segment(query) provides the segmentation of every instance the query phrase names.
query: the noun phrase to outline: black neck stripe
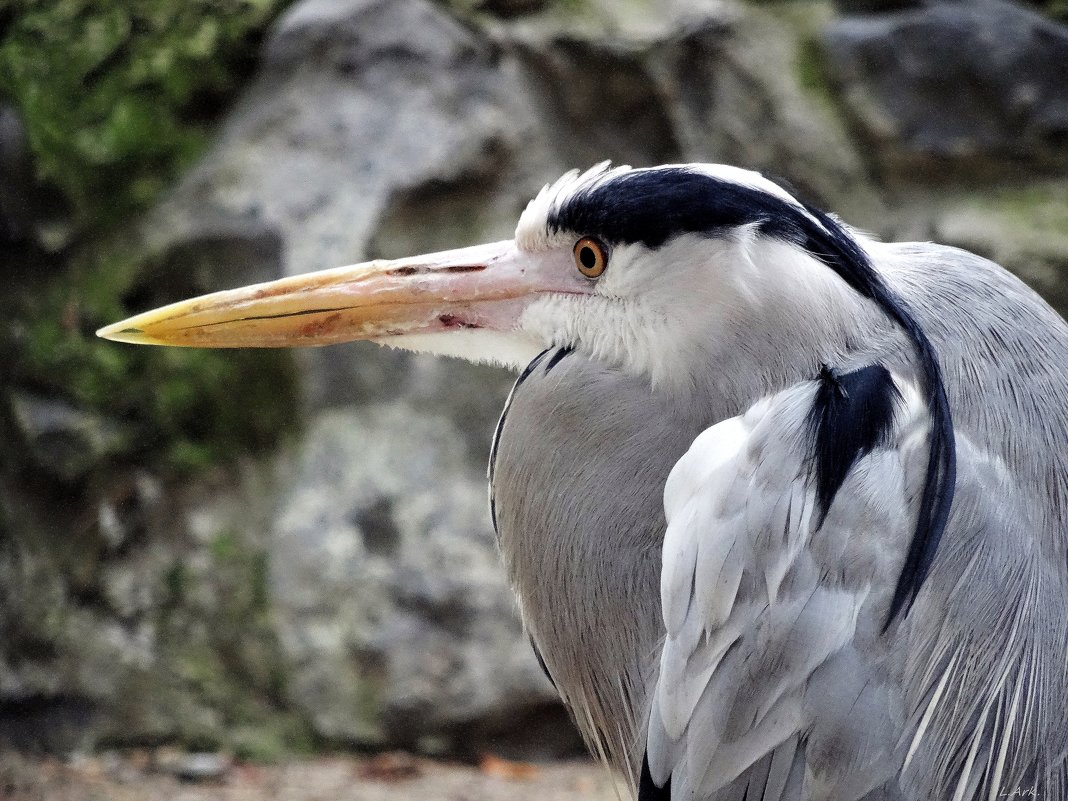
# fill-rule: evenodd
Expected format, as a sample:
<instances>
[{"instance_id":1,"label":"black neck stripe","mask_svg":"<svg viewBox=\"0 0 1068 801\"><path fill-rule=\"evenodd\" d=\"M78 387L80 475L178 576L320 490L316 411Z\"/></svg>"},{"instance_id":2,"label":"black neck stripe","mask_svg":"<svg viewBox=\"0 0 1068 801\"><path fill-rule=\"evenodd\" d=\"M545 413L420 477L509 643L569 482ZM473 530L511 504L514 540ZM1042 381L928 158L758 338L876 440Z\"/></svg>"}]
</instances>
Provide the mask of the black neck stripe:
<instances>
[{"instance_id":1,"label":"black neck stripe","mask_svg":"<svg viewBox=\"0 0 1068 801\"><path fill-rule=\"evenodd\" d=\"M495 487L496 465L500 441L511 405L516 392L520 387L553 349L549 347L542 351L531 360L518 377L509 393L493 434L490 455L488 463L487 472L489 487L489 502L492 526L499 542L500 534L498 524ZM552 358L551 367L570 352L570 349L561 349Z\"/></svg>"}]
</instances>

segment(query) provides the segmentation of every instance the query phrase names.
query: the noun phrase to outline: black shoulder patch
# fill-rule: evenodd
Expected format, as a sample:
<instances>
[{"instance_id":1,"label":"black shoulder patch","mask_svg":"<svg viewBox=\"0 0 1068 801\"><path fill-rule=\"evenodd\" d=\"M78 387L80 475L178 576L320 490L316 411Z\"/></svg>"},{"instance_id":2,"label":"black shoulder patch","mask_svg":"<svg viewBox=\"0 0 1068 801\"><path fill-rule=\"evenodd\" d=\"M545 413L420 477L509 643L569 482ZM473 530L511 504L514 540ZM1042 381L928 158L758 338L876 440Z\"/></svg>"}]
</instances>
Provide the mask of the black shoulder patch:
<instances>
[{"instance_id":1,"label":"black shoulder patch","mask_svg":"<svg viewBox=\"0 0 1068 801\"><path fill-rule=\"evenodd\" d=\"M822 370L808 422L816 484L816 496L818 509L817 526L822 526L837 493L849 472L859 459L880 445L887 443L892 429L895 406L901 397L889 371L881 364L874 364L842 375L826 365Z\"/></svg>"},{"instance_id":2,"label":"black shoulder patch","mask_svg":"<svg viewBox=\"0 0 1068 801\"><path fill-rule=\"evenodd\" d=\"M657 787L652 778L648 763L648 757L644 754L638 789L637 801L670 801L671 797L671 780L669 778L663 787Z\"/></svg>"}]
</instances>

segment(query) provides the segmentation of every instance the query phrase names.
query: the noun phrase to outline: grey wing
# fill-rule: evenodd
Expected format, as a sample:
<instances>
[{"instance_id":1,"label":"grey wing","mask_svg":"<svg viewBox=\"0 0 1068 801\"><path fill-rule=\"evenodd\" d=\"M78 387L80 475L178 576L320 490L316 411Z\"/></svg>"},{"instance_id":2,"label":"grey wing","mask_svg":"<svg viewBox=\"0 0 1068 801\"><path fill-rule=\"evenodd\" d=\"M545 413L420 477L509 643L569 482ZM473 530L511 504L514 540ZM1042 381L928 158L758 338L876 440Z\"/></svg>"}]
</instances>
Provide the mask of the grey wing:
<instances>
[{"instance_id":1,"label":"grey wing","mask_svg":"<svg viewBox=\"0 0 1068 801\"><path fill-rule=\"evenodd\" d=\"M1065 689L1064 587L1047 582L1047 597L1039 599L1041 583L1022 566L1005 574L978 543L990 539L1012 549L1029 538L1005 529L1005 514L1013 515L1011 476L958 435L958 498L936 567L908 618L884 631L894 587L908 546L927 463L928 416L916 386L895 376L899 398L888 435L854 462L823 517L815 490L810 422L817 382L795 386L704 432L675 467L664 491L667 519L661 590L666 635L648 721L647 760L652 781L661 786L671 779L671 799L870 799L994 799L1019 787L1057 791L1042 798L1063 798L1063 748L1054 744L1045 756L1037 756L1036 725L1064 744L1064 728L1048 710L1052 703L1063 716L1062 695L1046 695L1045 718L1033 694ZM1052 605L1048 613L1033 613L1038 599ZM1008 589L1007 604L997 602L1002 589Z\"/></svg>"},{"instance_id":2,"label":"grey wing","mask_svg":"<svg viewBox=\"0 0 1068 801\"><path fill-rule=\"evenodd\" d=\"M1049 553L1036 533L1044 529L1052 486L1041 482L1022 483L1003 461L966 439L958 437L958 481L953 513L937 559L909 618L904 679L907 721L899 752L902 756L900 784L906 798L958 801L1011 799L1068 800L1068 566L1061 555ZM1064 520L1052 520L1053 529L1063 537Z\"/></svg>"}]
</instances>

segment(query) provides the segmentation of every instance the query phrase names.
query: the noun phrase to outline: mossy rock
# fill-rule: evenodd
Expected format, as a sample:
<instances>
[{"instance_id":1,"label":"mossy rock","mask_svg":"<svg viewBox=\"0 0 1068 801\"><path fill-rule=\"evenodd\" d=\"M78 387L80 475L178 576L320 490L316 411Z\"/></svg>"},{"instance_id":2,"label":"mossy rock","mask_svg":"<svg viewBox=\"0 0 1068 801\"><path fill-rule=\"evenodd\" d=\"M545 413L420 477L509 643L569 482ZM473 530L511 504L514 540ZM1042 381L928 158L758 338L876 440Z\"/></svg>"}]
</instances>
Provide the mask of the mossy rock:
<instances>
[{"instance_id":1,"label":"mossy rock","mask_svg":"<svg viewBox=\"0 0 1068 801\"><path fill-rule=\"evenodd\" d=\"M0 353L8 369L0 382L0 406L7 406L3 383L38 397L58 399L89 419L99 417L108 425L107 449L72 475L52 476L68 484L84 480L94 467L140 463L186 472L237 456L270 448L291 422L298 399L293 361L278 353L145 350L96 340L94 329L152 305L178 299L168 295L175 282L152 281L161 272L143 252L129 224L202 151L215 120L251 72L263 33L287 0L203 0L163 5L151 0L58 0L52 3L14 0L0 14L0 99L7 98L17 110L49 208L43 210L31 241L21 243L6 264L10 283L0 303L5 322L0 329ZM0 421L12 422L13 410L0 407ZM12 456L11 470L34 461ZM198 289L195 279L182 287L191 294Z\"/></svg>"},{"instance_id":2,"label":"mossy rock","mask_svg":"<svg viewBox=\"0 0 1068 801\"><path fill-rule=\"evenodd\" d=\"M73 260L66 274L14 293L7 319L16 321L0 334L7 341L0 346L11 353L7 381L40 395L57 398L110 423L108 459L114 463L139 462L185 472L245 454L261 452L274 446L282 432L292 429L298 408L296 368L286 352L214 351L139 348L102 341L95 336L94 329L132 313L124 299L136 286L139 299L147 294L137 276L146 269L137 257L118 246L95 246ZM176 299L148 295L154 303Z\"/></svg>"},{"instance_id":3,"label":"mossy rock","mask_svg":"<svg viewBox=\"0 0 1068 801\"><path fill-rule=\"evenodd\" d=\"M1025 5L1028 5L1041 13L1053 19L1064 23L1068 23L1068 0L1024 0Z\"/></svg>"},{"instance_id":4,"label":"mossy rock","mask_svg":"<svg viewBox=\"0 0 1068 801\"><path fill-rule=\"evenodd\" d=\"M81 226L116 221L129 211L142 208L201 152L213 120L254 64L260 37L286 0L192 0L180 3L159 3L154 0L58 0L49 3L13 0L1 14L4 33L0 42L0 97L9 97L21 112L40 178L60 188Z\"/></svg>"},{"instance_id":5,"label":"mossy rock","mask_svg":"<svg viewBox=\"0 0 1068 801\"><path fill-rule=\"evenodd\" d=\"M181 508L182 489L212 465L226 468L272 449L299 418L298 377L291 355L280 351L205 351L129 347L99 340L95 329L146 308L212 289L199 269L185 270L146 248L138 233L138 217L202 150L224 106L250 72L260 37L285 0L230 0L163 5L147 0L57 0L51 3L17 0L0 9L0 102L17 109L42 191L29 234L5 242L4 291L0 293L0 409L0 536L10 547L0 550L0 572L14 580L0 627L8 636L0 653L33 660L26 672L43 701L111 704L119 678L130 709L110 707L113 736L203 739L265 758L280 745L307 743L307 734L275 702L284 684L263 615L266 604L263 558L245 543L219 571L239 602L222 610L194 608L179 598L191 579L181 557L184 521L165 517ZM130 511L119 486L149 475L165 498L142 525L131 523L123 541L110 544L100 522L101 509ZM158 613L145 642L173 671L162 678L114 657L122 649L99 632L134 630ZM115 582L129 575L146 599L124 609L108 591L109 574ZM277 732L264 742L229 742L227 730L238 725ZM83 445L78 452L43 453L44 442ZM158 554L175 556L158 571L158 585L152 581ZM234 663L266 666L229 675ZM115 671L95 670L92 665L114 664ZM200 639L182 633L215 633Z\"/></svg>"}]
</instances>

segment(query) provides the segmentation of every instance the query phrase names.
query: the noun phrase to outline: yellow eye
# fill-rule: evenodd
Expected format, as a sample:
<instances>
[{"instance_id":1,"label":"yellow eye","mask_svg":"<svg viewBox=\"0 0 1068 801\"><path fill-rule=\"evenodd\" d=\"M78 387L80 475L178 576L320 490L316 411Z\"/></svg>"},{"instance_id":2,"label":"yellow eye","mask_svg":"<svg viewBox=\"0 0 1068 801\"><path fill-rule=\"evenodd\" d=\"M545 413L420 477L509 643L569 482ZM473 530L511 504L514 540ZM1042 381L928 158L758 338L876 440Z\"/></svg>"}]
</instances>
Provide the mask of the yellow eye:
<instances>
[{"instance_id":1,"label":"yellow eye","mask_svg":"<svg viewBox=\"0 0 1068 801\"><path fill-rule=\"evenodd\" d=\"M597 278L606 270L608 259L608 251L604 244L594 237L585 237L576 242L573 251L577 269L585 276L589 278Z\"/></svg>"}]
</instances>

